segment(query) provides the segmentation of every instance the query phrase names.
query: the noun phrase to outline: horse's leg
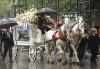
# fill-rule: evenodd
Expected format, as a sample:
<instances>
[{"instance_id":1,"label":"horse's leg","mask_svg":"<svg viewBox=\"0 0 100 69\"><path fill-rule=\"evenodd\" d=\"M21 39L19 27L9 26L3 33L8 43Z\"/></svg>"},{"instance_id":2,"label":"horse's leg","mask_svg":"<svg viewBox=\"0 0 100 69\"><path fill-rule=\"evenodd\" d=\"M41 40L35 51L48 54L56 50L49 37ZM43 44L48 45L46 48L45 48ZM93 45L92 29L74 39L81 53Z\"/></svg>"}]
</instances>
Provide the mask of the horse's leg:
<instances>
[{"instance_id":1,"label":"horse's leg","mask_svg":"<svg viewBox=\"0 0 100 69\"><path fill-rule=\"evenodd\" d=\"M58 51L59 49L58 54L58 61L61 62L62 60L62 52L63 52L60 46L57 46Z\"/></svg>"},{"instance_id":2,"label":"horse's leg","mask_svg":"<svg viewBox=\"0 0 100 69\"><path fill-rule=\"evenodd\" d=\"M56 44L58 47L60 53L59 54L59 58L60 56L59 60L60 60L62 64L66 64L66 60L65 53L65 46L66 46L65 42L59 39L56 41Z\"/></svg>"},{"instance_id":3,"label":"horse's leg","mask_svg":"<svg viewBox=\"0 0 100 69\"><path fill-rule=\"evenodd\" d=\"M73 51L73 55L72 62L73 62L77 63L80 62L77 55L77 52L73 44L70 44L71 48Z\"/></svg>"},{"instance_id":4,"label":"horse's leg","mask_svg":"<svg viewBox=\"0 0 100 69\"><path fill-rule=\"evenodd\" d=\"M50 47L49 43L45 43L45 50L47 54L47 62L50 63L54 63L52 59L52 57Z\"/></svg>"},{"instance_id":5,"label":"horse's leg","mask_svg":"<svg viewBox=\"0 0 100 69\"><path fill-rule=\"evenodd\" d=\"M58 61L62 63L61 64L65 65L67 62L65 54L65 52L64 48L61 48L61 46L58 46L59 50L60 50L59 53L59 57Z\"/></svg>"},{"instance_id":6,"label":"horse's leg","mask_svg":"<svg viewBox=\"0 0 100 69\"><path fill-rule=\"evenodd\" d=\"M61 64L65 65L67 62L65 54L65 51L63 51L62 56L62 60Z\"/></svg>"}]
</instances>

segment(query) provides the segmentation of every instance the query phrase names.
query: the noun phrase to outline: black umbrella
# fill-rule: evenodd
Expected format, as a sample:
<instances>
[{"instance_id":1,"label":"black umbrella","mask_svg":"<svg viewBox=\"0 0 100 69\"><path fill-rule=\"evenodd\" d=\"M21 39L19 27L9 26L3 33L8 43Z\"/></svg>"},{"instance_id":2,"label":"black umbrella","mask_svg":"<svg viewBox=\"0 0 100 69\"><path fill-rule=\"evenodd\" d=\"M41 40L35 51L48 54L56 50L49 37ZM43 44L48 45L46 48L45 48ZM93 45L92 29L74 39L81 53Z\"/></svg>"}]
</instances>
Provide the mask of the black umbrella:
<instances>
[{"instance_id":1,"label":"black umbrella","mask_svg":"<svg viewBox=\"0 0 100 69\"><path fill-rule=\"evenodd\" d=\"M53 9L49 8L42 8L38 10L35 14L36 15L53 15L53 16L57 15L57 11Z\"/></svg>"},{"instance_id":2,"label":"black umbrella","mask_svg":"<svg viewBox=\"0 0 100 69\"><path fill-rule=\"evenodd\" d=\"M15 26L16 25L18 24L14 21L10 19L4 19L0 21L0 29L4 29Z\"/></svg>"}]
</instances>

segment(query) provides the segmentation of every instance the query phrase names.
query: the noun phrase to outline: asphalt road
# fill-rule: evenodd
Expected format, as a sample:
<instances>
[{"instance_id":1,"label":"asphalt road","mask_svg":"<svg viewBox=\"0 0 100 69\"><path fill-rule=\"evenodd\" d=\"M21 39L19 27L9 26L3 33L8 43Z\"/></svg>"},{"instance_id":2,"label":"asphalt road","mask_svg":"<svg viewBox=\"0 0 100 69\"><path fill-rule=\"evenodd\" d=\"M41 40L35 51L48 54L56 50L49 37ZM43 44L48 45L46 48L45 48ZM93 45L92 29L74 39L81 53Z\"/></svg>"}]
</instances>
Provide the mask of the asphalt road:
<instances>
[{"instance_id":1,"label":"asphalt road","mask_svg":"<svg viewBox=\"0 0 100 69\"><path fill-rule=\"evenodd\" d=\"M9 58L8 56L4 62L3 63L0 55L0 57L1 61L0 59L0 69L100 69L100 60L97 61L97 64L91 65L89 61L89 59L85 60L82 64L76 65L78 64L69 64L69 63L65 65L61 65L57 60L58 59L54 58L55 61L54 64L48 64L44 58L44 61L42 61L38 60L34 62L30 62L28 56L28 51L25 51L21 49L18 51L18 56L16 58L13 62L14 63L9 62L8 59Z\"/></svg>"}]
</instances>

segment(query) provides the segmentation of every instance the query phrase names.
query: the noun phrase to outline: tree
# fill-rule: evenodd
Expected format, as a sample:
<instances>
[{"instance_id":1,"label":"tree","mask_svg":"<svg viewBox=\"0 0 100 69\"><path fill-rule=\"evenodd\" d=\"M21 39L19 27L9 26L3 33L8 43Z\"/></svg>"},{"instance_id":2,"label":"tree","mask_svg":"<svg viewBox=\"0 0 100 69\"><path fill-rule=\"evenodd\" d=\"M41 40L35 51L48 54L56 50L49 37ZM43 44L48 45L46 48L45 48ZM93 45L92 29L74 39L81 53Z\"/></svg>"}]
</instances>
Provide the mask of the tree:
<instances>
[{"instance_id":1,"label":"tree","mask_svg":"<svg viewBox=\"0 0 100 69\"><path fill-rule=\"evenodd\" d=\"M1 0L0 5L0 15L4 16L8 16L12 13L11 8L11 0Z\"/></svg>"},{"instance_id":2,"label":"tree","mask_svg":"<svg viewBox=\"0 0 100 69\"><path fill-rule=\"evenodd\" d=\"M77 2L81 0L15 0L16 6L16 10L17 8L16 13L22 12L26 10L28 10L32 8L37 9L44 7L50 7L58 11L59 12L75 12L79 11L78 7L79 3ZM11 7L11 3L13 3L13 0L1 0L0 5L0 15L8 15L8 14L12 15L13 8Z\"/></svg>"}]
</instances>

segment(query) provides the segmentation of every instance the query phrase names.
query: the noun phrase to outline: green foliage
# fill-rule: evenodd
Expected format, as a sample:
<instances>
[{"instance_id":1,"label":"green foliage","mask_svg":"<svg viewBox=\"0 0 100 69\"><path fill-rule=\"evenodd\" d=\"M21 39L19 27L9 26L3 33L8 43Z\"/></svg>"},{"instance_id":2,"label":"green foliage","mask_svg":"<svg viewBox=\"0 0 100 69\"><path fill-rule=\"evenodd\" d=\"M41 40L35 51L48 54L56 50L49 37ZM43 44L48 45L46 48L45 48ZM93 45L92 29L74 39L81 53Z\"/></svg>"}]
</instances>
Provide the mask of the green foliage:
<instances>
[{"instance_id":1,"label":"green foliage","mask_svg":"<svg viewBox=\"0 0 100 69\"><path fill-rule=\"evenodd\" d=\"M11 8L12 10L11 5L11 0L0 0L0 15L4 15L3 14L5 15L9 15L11 12Z\"/></svg>"},{"instance_id":2,"label":"green foliage","mask_svg":"<svg viewBox=\"0 0 100 69\"><path fill-rule=\"evenodd\" d=\"M50 7L55 9L60 12L77 12L79 10L77 6L78 4L79 6L79 2L77 5L77 1L80 1L78 0L59 0L59 2L58 4L58 0L15 0L16 5L17 3L16 10L17 13L22 12L26 10L28 10L32 8L38 9L44 7ZM13 0L0 0L0 15L1 15L5 14L3 15L7 14L5 15L11 14L12 14L12 13L14 9L14 8L11 7L11 3L13 3Z\"/></svg>"}]
</instances>

